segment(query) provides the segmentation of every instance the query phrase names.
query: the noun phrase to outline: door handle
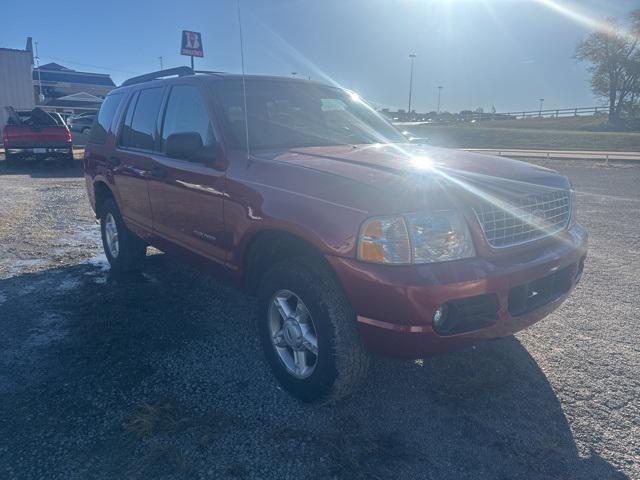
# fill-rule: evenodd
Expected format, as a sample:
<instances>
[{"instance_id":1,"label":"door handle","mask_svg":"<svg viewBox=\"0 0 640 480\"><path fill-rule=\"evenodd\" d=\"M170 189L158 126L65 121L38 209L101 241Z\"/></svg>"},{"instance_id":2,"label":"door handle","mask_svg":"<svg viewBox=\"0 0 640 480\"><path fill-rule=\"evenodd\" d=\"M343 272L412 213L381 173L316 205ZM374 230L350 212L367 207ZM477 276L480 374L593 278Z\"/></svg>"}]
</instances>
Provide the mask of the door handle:
<instances>
[{"instance_id":1,"label":"door handle","mask_svg":"<svg viewBox=\"0 0 640 480\"><path fill-rule=\"evenodd\" d=\"M112 156L108 158L108 162L109 166L114 167L116 167L120 165L121 164L121 160L117 157Z\"/></svg>"},{"instance_id":2,"label":"door handle","mask_svg":"<svg viewBox=\"0 0 640 480\"><path fill-rule=\"evenodd\" d=\"M167 174L167 170L163 167L155 165L157 166L152 166L151 173L153 177L163 179L161 178L166 178Z\"/></svg>"}]
</instances>

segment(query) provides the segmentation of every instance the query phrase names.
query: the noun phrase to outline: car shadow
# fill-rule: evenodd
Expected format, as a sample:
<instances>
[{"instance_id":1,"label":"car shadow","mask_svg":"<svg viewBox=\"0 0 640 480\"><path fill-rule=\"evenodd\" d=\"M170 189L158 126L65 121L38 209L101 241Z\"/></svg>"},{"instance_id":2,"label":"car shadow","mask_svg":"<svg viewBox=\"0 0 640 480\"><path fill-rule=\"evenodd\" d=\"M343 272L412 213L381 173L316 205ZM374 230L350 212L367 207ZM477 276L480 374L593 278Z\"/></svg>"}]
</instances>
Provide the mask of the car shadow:
<instances>
[{"instance_id":1,"label":"car shadow","mask_svg":"<svg viewBox=\"0 0 640 480\"><path fill-rule=\"evenodd\" d=\"M51 161L42 161L38 162L32 161L26 161L25 163L9 167L5 161L0 161L0 176L19 175L28 175L33 178L65 178L82 177L84 174L81 160L76 160L74 166L69 166L63 165L56 161Z\"/></svg>"},{"instance_id":2,"label":"car shadow","mask_svg":"<svg viewBox=\"0 0 640 480\"><path fill-rule=\"evenodd\" d=\"M350 399L337 405L307 405L297 402L277 387L262 357L254 331L254 300L160 254L149 256L141 273L114 276L101 260L0 279L0 395L3 407L0 417L4 432L0 445L0 466L19 478L76 474L99 478L221 478L286 477L294 472L301 478L503 478L612 479L627 478L594 451L578 448L559 399L540 367L516 338L503 339L441 357L417 361L375 358L367 384Z\"/></svg>"}]
</instances>

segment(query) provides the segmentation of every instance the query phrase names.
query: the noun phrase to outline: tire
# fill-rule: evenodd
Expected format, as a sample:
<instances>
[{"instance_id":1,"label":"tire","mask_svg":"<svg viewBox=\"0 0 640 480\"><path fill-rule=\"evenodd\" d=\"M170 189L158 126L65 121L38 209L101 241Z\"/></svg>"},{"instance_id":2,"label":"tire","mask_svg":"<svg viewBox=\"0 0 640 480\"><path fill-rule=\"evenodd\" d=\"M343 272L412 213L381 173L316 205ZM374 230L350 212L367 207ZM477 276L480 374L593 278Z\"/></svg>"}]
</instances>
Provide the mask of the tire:
<instances>
[{"instance_id":1,"label":"tire","mask_svg":"<svg viewBox=\"0 0 640 480\"><path fill-rule=\"evenodd\" d=\"M84 135L89 135L91 129L88 127L86 127L82 129L81 132Z\"/></svg>"},{"instance_id":2,"label":"tire","mask_svg":"<svg viewBox=\"0 0 640 480\"><path fill-rule=\"evenodd\" d=\"M141 266L142 262L146 255L146 245L142 241L129 231L124 222L115 201L109 197L104 203L101 209L100 226L103 246L107 259L110 264L112 269L117 272L125 272L138 270ZM113 241L113 229L115 229L116 237L116 247L109 239L110 237Z\"/></svg>"},{"instance_id":3,"label":"tire","mask_svg":"<svg viewBox=\"0 0 640 480\"><path fill-rule=\"evenodd\" d=\"M302 257L277 263L265 274L260 283L258 305L258 332L266 358L276 378L285 390L303 402L334 403L352 394L365 379L369 364L369 355L363 344L358 331L353 310L335 276L328 266L320 259ZM286 297L287 307L293 309L300 299L310 315L311 323L307 319L305 330L315 330L317 357L310 349L298 346L309 364L313 364L312 370L303 376L300 369L295 375L282 357L290 352L292 358L296 352L288 342L296 335L274 334L274 329L284 333L284 328L277 323L287 315L282 315L274 302ZM275 345L279 343L285 347L281 349ZM294 295L288 297L286 291Z\"/></svg>"}]
</instances>

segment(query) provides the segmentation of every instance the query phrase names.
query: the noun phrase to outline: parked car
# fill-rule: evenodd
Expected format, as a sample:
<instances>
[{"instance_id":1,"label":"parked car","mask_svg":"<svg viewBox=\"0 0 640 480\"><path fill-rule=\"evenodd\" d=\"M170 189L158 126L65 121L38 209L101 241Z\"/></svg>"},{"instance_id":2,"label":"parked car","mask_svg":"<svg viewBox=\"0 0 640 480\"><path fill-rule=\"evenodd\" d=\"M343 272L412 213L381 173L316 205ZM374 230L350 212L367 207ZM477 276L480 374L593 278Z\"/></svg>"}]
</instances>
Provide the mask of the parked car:
<instances>
[{"instance_id":1,"label":"parked car","mask_svg":"<svg viewBox=\"0 0 640 480\"><path fill-rule=\"evenodd\" d=\"M95 114L83 114L79 116L73 116L69 118L67 123L69 127L72 132L78 132L87 135L89 134L95 118Z\"/></svg>"},{"instance_id":2,"label":"parked car","mask_svg":"<svg viewBox=\"0 0 640 480\"><path fill-rule=\"evenodd\" d=\"M71 134L60 115L56 113L49 113L37 107L30 111L17 111L10 107L5 107L9 115L9 120L3 131L3 141L7 165L13 165L30 159L35 160L55 159L69 165L73 165L73 155Z\"/></svg>"},{"instance_id":3,"label":"parked car","mask_svg":"<svg viewBox=\"0 0 640 480\"><path fill-rule=\"evenodd\" d=\"M304 401L333 401L349 394L366 376L370 353L419 358L510 335L544 318L562 303L581 277L587 250L587 232L577 221L570 180L551 170L512 160L411 144L353 92L301 79L225 74L194 74L186 67L130 79L105 98L86 148L85 172L90 202L100 222L105 254L115 272L140 268L148 244L193 263L258 296L257 329L267 361L284 389Z\"/></svg>"}]
</instances>

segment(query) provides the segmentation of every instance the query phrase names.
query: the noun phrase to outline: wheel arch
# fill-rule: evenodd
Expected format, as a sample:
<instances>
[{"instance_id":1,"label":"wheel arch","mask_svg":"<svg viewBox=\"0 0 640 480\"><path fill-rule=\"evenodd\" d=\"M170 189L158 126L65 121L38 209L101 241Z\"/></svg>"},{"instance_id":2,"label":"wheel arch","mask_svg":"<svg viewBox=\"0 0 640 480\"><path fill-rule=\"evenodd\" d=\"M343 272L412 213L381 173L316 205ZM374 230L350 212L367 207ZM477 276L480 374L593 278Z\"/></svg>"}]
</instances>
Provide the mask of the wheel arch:
<instances>
[{"instance_id":1,"label":"wheel arch","mask_svg":"<svg viewBox=\"0 0 640 480\"><path fill-rule=\"evenodd\" d=\"M95 202L95 209L96 217L100 218L102 214L102 208L104 203L107 199L111 198L115 200L115 196L112 190L105 181L98 180L93 183Z\"/></svg>"},{"instance_id":2,"label":"wheel arch","mask_svg":"<svg viewBox=\"0 0 640 480\"><path fill-rule=\"evenodd\" d=\"M261 279L271 266L283 260L299 257L311 257L316 258L325 264L329 270L334 271L326 260L321 249L310 241L301 236L287 231L275 229L266 229L254 233L248 241L242 256L242 287L251 294L256 294Z\"/></svg>"}]
</instances>

